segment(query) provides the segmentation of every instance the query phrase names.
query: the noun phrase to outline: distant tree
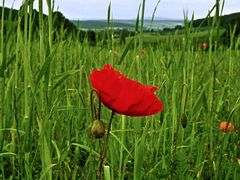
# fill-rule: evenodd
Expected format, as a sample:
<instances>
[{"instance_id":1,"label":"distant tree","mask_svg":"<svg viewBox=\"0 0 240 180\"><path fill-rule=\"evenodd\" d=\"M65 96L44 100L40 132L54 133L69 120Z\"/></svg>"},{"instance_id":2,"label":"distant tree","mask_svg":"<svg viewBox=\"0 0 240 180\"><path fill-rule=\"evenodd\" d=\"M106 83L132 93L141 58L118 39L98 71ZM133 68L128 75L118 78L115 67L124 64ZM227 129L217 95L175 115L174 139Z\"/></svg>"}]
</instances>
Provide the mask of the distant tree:
<instances>
[{"instance_id":1,"label":"distant tree","mask_svg":"<svg viewBox=\"0 0 240 180\"><path fill-rule=\"evenodd\" d=\"M120 37L120 42L121 44L125 44L126 42L126 37L130 36L130 32L126 29L122 29L120 33L119 39Z\"/></svg>"},{"instance_id":2,"label":"distant tree","mask_svg":"<svg viewBox=\"0 0 240 180\"><path fill-rule=\"evenodd\" d=\"M120 33L119 40L120 40L120 44L125 44L126 42L125 36L122 34L124 33Z\"/></svg>"},{"instance_id":3,"label":"distant tree","mask_svg":"<svg viewBox=\"0 0 240 180\"><path fill-rule=\"evenodd\" d=\"M231 42L231 36L233 41L233 42L237 40L238 37L239 39L240 35L240 17L237 19L235 19L231 21L226 29L225 34L224 32L221 38L223 39L224 46L225 45L229 46Z\"/></svg>"},{"instance_id":4,"label":"distant tree","mask_svg":"<svg viewBox=\"0 0 240 180\"><path fill-rule=\"evenodd\" d=\"M87 37L88 41L90 44L91 45L96 45L96 35L94 31L92 30L88 30L87 33Z\"/></svg>"},{"instance_id":5,"label":"distant tree","mask_svg":"<svg viewBox=\"0 0 240 180\"><path fill-rule=\"evenodd\" d=\"M53 12L53 36L54 40L58 39L60 34L62 40L70 36L74 36L75 38L79 39L80 42L83 42L86 37L92 45L95 44L96 40L96 36L94 31L88 32L79 29L68 19L60 12L58 11L54 11L56 12ZM22 5L19 10L12 9L5 7L4 10L4 20L7 22L4 26L5 30L6 29L14 28L16 32L17 26L17 21L20 20L22 31L24 27L24 6ZM39 13L35 8L32 12L32 24L31 22L32 27L32 31L33 33L37 33L39 28ZM43 13L43 19L44 27L48 29L48 16L44 14ZM0 17L1 19L3 9L4 8L0 7ZM9 23L10 22L10 21L15 23ZM7 32L6 30L3 32Z\"/></svg>"},{"instance_id":6,"label":"distant tree","mask_svg":"<svg viewBox=\"0 0 240 180\"><path fill-rule=\"evenodd\" d=\"M166 32L172 31L172 29L170 28L164 28L163 31Z\"/></svg>"},{"instance_id":7,"label":"distant tree","mask_svg":"<svg viewBox=\"0 0 240 180\"><path fill-rule=\"evenodd\" d=\"M240 15L240 12L236 13L234 13L226 15L224 15L220 17L219 16L220 24L219 24L221 27L228 28L229 24L234 21L238 19L239 19ZM201 27L208 27L213 21L213 17L209 17L208 19L204 18L198 19L193 21L193 27L199 27L201 24Z\"/></svg>"},{"instance_id":8,"label":"distant tree","mask_svg":"<svg viewBox=\"0 0 240 180\"><path fill-rule=\"evenodd\" d=\"M78 35L80 42L83 42L86 37L86 31L80 30L79 31Z\"/></svg>"},{"instance_id":9,"label":"distant tree","mask_svg":"<svg viewBox=\"0 0 240 180\"><path fill-rule=\"evenodd\" d=\"M174 30L180 30L184 28L184 27L180 25L176 25L174 28Z\"/></svg>"},{"instance_id":10,"label":"distant tree","mask_svg":"<svg viewBox=\"0 0 240 180\"><path fill-rule=\"evenodd\" d=\"M17 20L18 16L18 10L12 9L5 7L4 10L4 20L8 20L6 19L10 18L10 20ZM0 5L0 18L2 18L2 11L3 9Z\"/></svg>"}]
</instances>

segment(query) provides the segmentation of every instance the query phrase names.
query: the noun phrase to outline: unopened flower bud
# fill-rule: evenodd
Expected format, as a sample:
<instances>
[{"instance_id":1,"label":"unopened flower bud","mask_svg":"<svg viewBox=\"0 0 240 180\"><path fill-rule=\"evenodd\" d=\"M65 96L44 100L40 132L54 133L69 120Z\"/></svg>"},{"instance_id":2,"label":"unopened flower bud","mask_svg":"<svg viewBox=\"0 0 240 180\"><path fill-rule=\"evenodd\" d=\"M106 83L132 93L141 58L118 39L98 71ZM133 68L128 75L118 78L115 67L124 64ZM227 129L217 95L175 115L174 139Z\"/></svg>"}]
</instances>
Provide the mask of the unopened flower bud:
<instances>
[{"instance_id":1,"label":"unopened flower bud","mask_svg":"<svg viewBox=\"0 0 240 180\"><path fill-rule=\"evenodd\" d=\"M186 128L187 127L188 119L186 114L183 114L181 118L181 124L183 128Z\"/></svg>"},{"instance_id":2,"label":"unopened flower bud","mask_svg":"<svg viewBox=\"0 0 240 180\"><path fill-rule=\"evenodd\" d=\"M105 126L103 122L104 121L98 120L94 120L92 125L91 130L90 132L92 137L97 138L102 138L104 136L105 132Z\"/></svg>"}]
</instances>

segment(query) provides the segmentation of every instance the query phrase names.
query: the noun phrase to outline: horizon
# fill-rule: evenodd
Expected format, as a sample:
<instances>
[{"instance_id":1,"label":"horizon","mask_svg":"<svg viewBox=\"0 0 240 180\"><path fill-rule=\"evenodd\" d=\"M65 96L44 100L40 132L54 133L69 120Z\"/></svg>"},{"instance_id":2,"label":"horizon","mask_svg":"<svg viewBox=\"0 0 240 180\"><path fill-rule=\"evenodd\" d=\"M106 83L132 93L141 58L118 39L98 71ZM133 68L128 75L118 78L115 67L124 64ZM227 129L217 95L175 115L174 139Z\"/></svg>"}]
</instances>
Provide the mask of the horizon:
<instances>
[{"instance_id":1,"label":"horizon","mask_svg":"<svg viewBox=\"0 0 240 180\"><path fill-rule=\"evenodd\" d=\"M88 0L88 2L80 2L76 0L55 0L54 11L59 11L67 18L71 20L107 20L107 11L109 3L111 2L111 19L118 20L132 20L136 19L137 15L137 11L142 0L137 0L133 2L129 2L126 0L116 1L118 0L106 1L92 0ZM184 13L188 15L188 18L191 18L194 13L194 19L198 19L205 18L210 10L213 6L215 4L215 0L202 0L201 2L195 3L190 0L184 0L180 2L176 0L146 0L145 5L145 19L151 19L154 11L156 7L156 10L154 16L154 20L184 20ZM225 0L225 4L224 6L222 15L225 15L240 12L240 6L236 6L239 4L238 0ZM22 4L22 0L9 0L5 2L5 7L16 9L18 10L21 4ZM47 6L44 0L43 6L44 14L48 14L47 11ZM34 3L34 9L38 9L38 3L36 0ZM2 6L3 1L0 1L0 5ZM215 11L212 12L212 17ZM156 5L160 2L158 6ZM222 1L219 2L222 3Z\"/></svg>"}]
</instances>

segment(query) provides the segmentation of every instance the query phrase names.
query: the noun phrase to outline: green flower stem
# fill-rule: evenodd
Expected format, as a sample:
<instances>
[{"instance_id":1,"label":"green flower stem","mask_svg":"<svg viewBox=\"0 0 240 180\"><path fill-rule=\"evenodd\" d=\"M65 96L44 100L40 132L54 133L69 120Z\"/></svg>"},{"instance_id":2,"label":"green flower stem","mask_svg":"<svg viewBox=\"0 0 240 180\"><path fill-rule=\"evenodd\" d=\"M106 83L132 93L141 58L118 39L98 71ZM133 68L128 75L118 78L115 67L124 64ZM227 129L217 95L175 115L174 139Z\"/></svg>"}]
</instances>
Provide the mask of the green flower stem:
<instances>
[{"instance_id":1,"label":"green flower stem","mask_svg":"<svg viewBox=\"0 0 240 180\"><path fill-rule=\"evenodd\" d=\"M5 115L4 110L5 112L4 107L5 89L5 80L4 71L4 67L6 63L6 59L4 57L4 23L4 12L5 0L3 0L2 3L1 26L0 39L1 37L0 45L0 49L2 53L0 55L1 55L0 60L0 129L4 127L4 117ZM0 132L0 151L2 150L3 146L3 134L4 133Z\"/></svg>"},{"instance_id":2,"label":"green flower stem","mask_svg":"<svg viewBox=\"0 0 240 180\"><path fill-rule=\"evenodd\" d=\"M102 176L103 166L104 161L107 151L108 147L108 143L110 131L113 118L114 117L115 111L112 110L110 121L108 127L105 141L103 149L100 156L99 162L97 175L100 180Z\"/></svg>"},{"instance_id":3,"label":"green flower stem","mask_svg":"<svg viewBox=\"0 0 240 180\"><path fill-rule=\"evenodd\" d=\"M98 107L98 113L97 115L96 109L94 105L93 93L96 93L97 96L97 91L94 89L93 88L90 94L90 100L91 108L92 116L93 120L97 120L96 119L100 120L101 118L101 99L99 96L98 100L99 98Z\"/></svg>"},{"instance_id":4,"label":"green flower stem","mask_svg":"<svg viewBox=\"0 0 240 180\"><path fill-rule=\"evenodd\" d=\"M90 99L91 107L91 111L93 120L96 120L97 118L96 110L94 106L93 93L95 92L97 92L93 89L90 94Z\"/></svg>"}]
</instances>

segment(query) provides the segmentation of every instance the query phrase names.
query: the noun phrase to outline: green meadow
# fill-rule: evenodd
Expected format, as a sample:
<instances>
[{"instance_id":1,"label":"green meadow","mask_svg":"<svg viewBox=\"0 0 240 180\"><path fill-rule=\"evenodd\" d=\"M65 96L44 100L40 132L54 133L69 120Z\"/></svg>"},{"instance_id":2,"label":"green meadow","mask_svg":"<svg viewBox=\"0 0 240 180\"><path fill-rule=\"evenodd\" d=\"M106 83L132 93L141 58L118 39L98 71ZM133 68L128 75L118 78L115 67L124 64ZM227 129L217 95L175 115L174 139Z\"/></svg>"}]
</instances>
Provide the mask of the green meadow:
<instances>
[{"instance_id":1,"label":"green meadow","mask_svg":"<svg viewBox=\"0 0 240 180\"><path fill-rule=\"evenodd\" d=\"M106 40L98 39L94 45L89 42L87 37L81 42L77 33L67 34L64 28L57 29L53 28L54 19L51 0L47 0L48 10L48 16L47 21L43 20L43 13L42 0L39 0L38 30L34 29L32 21L33 1L24 1L18 17L17 21L7 20L2 10L0 33L0 179L6 179L75 180L83 179L128 180L185 179L225 179L238 180L240 175L240 60L239 37L235 37L234 28L229 32L229 44L224 44L219 40L224 31L219 25L219 17L217 13L206 29L199 31L193 27L191 21L185 20L185 25L181 32L176 31L162 35L157 33L143 32L144 0L136 17L135 35L126 38L126 44L119 43L119 39L114 38L110 20L111 9L109 5L107 15L107 27L105 31ZM105 64L110 64L117 70L129 78L159 88L155 93L165 106L160 114L144 117L132 117L119 114L114 115L109 136L107 153L105 158L102 177L97 176L100 155L104 145L104 139L95 139L89 136L89 128L95 119L91 106L90 94L92 89L89 76L94 69L102 69ZM101 104L101 119L107 126L111 116L111 110ZM223 120L234 126L230 132L221 132L218 127ZM98 97L94 96L93 101L95 109L98 110ZM202 42L207 42L207 48L202 47Z\"/></svg>"}]
</instances>

